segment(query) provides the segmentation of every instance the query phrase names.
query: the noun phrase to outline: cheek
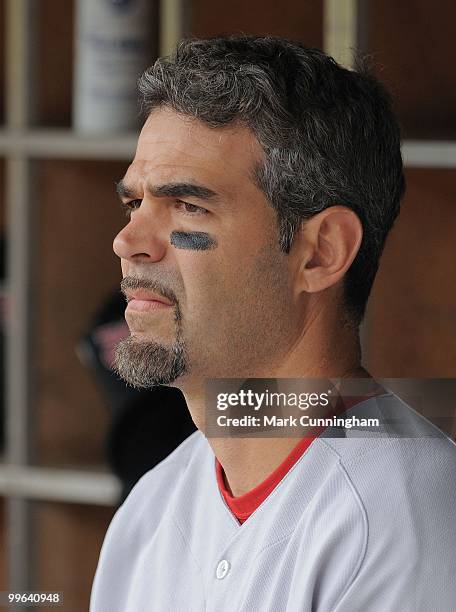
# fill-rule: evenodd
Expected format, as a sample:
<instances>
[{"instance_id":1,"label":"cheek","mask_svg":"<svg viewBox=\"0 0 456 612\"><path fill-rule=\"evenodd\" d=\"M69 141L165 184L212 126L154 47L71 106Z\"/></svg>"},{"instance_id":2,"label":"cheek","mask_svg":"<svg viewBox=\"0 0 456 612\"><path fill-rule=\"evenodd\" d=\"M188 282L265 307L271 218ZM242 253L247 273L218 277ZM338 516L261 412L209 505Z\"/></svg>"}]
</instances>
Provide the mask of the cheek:
<instances>
[{"instance_id":1,"label":"cheek","mask_svg":"<svg viewBox=\"0 0 456 612\"><path fill-rule=\"evenodd\" d=\"M179 249L176 253L177 264L182 277L185 300L184 308L186 316L194 320L200 318L203 312L211 317L211 312L220 310L222 302L225 298L226 278L223 259L217 249L202 252L189 249Z\"/></svg>"}]
</instances>

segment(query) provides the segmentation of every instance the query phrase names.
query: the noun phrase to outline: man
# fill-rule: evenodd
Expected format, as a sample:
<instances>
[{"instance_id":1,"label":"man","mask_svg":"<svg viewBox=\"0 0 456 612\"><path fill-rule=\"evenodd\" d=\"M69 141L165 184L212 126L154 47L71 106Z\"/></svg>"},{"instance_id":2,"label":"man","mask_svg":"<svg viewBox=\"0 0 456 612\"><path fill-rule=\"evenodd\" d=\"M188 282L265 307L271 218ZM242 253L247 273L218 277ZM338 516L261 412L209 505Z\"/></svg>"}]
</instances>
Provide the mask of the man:
<instances>
[{"instance_id":1,"label":"man","mask_svg":"<svg viewBox=\"0 0 456 612\"><path fill-rule=\"evenodd\" d=\"M345 70L320 51L277 38L241 37L183 41L172 58L158 60L141 78L140 89L147 118L139 138L135 158L117 188L130 220L114 240L114 250L121 260L129 337L116 347L117 372L132 386L172 385L181 388L198 431L141 479L115 516L104 543L92 592L91 611L211 611L400 612L454 611L456 607L455 446L385 389L378 389L361 363L358 329L387 235L396 217L404 188L399 131L384 90L368 73ZM415 435L406 437L351 436L337 428L326 437L236 436L205 436L205 422L216 409L211 404L205 414L205 380L216 379L320 379L360 379L371 383L371 396L351 408L391 420L398 411Z\"/></svg>"}]
</instances>

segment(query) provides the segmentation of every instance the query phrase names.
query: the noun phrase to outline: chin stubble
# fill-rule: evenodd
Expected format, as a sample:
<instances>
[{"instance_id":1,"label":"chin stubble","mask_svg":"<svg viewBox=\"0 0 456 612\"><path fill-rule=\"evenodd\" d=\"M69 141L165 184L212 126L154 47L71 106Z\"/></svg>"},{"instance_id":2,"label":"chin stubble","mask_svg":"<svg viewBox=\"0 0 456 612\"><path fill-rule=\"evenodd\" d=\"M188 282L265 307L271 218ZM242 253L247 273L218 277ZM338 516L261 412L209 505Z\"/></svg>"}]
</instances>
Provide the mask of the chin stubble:
<instances>
[{"instance_id":1,"label":"chin stubble","mask_svg":"<svg viewBox=\"0 0 456 612\"><path fill-rule=\"evenodd\" d=\"M151 388L158 385L169 385L188 371L188 362L182 330L182 317L177 300L174 295L155 282L135 279L131 277L125 277L120 285L123 292L127 289L145 288L157 291L174 302L174 320L176 331L176 340L172 345L168 346L155 341L141 340L131 335L125 338L118 343L115 351L113 369L127 384L135 388Z\"/></svg>"},{"instance_id":2,"label":"chin stubble","mask_svg":"<svg viewBox=\"0 0 456 612\"><path fill-rule=\"evenodd\" d=\"M184 344L178 339L172 346L167 347L156 342L140 341L133 336L129 336L121 341L116 348L114 362L114 370L125 382L135 388L149 388L159 385L169 385L187 371L187 362Z\"/></svg>"}]
</instances>

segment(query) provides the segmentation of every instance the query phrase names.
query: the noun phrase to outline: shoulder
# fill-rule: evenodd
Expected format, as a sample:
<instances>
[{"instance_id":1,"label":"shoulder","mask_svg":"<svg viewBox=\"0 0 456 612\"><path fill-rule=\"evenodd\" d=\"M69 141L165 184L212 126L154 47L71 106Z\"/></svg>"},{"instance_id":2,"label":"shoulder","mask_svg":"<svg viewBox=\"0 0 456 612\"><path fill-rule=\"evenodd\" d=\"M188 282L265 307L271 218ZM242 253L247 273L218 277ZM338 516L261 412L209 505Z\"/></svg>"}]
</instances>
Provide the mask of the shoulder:
<instances>
[{"instance_id":1,"label":"shoulder","mask_svg":"<svg viewBox=\"0 0 456 612\"><path fill-rule=\"evenodd\" d=\"M383 609L425 610L430 603L425 585L432 587L432 593L440 593L442 610L447 610L448 599L456 595L456 586L448 579L449 573L456 574L456 524L454 520L454 509L456 505L456 444L392 393L377 400L377 405L359 406L358 414L376 414L388 422L386 431L379 432L368 431L347 433L347 437L321 439L322 443L337 456L339 467L351 486L351 493L363 508L366 517L368 538L364 556L358 573L347 593L347 606L339 609L366 609L366 603L356 597L374 597L375 584L384 584L384 590L394 599ZM417 605L413 608L412 591Z\"/></svg>"},{"instance_id":2,"label":"shoulder","mask_svg":"<svg viewBox=\"0 0 456 612\"><path fill-rule=\"evenodd\" d=\"M345 430L343 435L332 435L330 431L322 440L337 456L341 465L363 496L378 496L383 499L388 492L393 493L405 492L411 498L422 498L423 494L435 492L440 488L456 492L456 444L425 418L416 412L392 392L382 396L366 401L347 412L347 416L356 416L360 418L378 418L379 427L357 428Z\"/></svg>"},{"instance_id":3,"label":"shoulder","mask_svg":"<svg viewBox=\"0 0 456 612\"><path fill-rule=\"evenodd\" d=\"M454 520L454 509L456 505L456 446L454 442L395 395L391 393L357 407L352 411L362 416L378 416L381 423L380 431L369 430L347 433L347 437L327 438L322 441L338 456L340 468L346 475L365 510L369 526L369 535L371 547L374 540L385 543L389 541L396 549L399 544L410 553L418 552L436 557L445 550L450 554L450 546L456 547L456 524ZM455 561L456 555L451 553Z\"/></svg>"},{"instance_id":4,"label":"shoulder","mask_svg":"<svg viewBox=\"0 0 456 612\"><path fill-rule=\"evenodd\" d=\"M370 459L385 462L398 460L405 454L413 453L419 459L432 463L446 458L450 462L456 461L456 444L438 428L392 392L362 402L346 412L344 416L348 421L352 420L354 424L352 429L327 428L323 440L337 454L344 465L348 466L365 465Z\"/></svg>"}]
</instances>

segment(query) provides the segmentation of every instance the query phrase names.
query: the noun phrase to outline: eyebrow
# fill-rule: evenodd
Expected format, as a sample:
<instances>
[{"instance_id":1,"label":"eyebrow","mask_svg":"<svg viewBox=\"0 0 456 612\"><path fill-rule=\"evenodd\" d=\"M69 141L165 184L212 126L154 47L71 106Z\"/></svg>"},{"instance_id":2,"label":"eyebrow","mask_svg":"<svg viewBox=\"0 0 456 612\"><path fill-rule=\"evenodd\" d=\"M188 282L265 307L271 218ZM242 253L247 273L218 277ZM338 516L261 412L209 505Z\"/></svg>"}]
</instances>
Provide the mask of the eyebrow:
<instances>
[{"instance_id":1,"label":"eyebrow","mask_svg":"<svg viewBox=\"0 0 456 612\"><path fill-rule=\"evenodd\" d=\"M219 199L219 195L211 189L205 186L193 183L185 182L172 182L160 185L148 185L147 190L155 197L193 197L202 200L215 202ZM127 185L121 179L116 185L116 192L120 198L131 198L135 197L135 190Z\"/></svg>"}]
</instances>

